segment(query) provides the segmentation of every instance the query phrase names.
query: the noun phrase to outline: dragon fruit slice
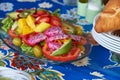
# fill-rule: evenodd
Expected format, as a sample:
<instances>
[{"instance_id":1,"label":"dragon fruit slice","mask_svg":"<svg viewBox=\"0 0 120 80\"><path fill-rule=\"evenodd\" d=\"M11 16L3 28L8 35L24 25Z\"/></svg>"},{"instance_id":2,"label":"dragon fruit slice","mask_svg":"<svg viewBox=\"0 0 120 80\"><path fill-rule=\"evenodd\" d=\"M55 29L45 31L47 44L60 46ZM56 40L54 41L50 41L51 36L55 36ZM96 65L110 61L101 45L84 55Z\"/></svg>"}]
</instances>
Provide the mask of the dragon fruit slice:
<instances>
[{"instance_id":1,"label":"dragon fruit slice","mask_svg":"<svg viewBox=\"0 0 120 80\"><path fill-rule=\"evenodd\" d=\"M65 39L69 37L68 35L64 34L59 34L52 36L47 39L49 41L51 41L61 39Z\"/></svg>"},{"instance_id":2,"label":"dragon fruit slice","mask_svg":"<svg viewBox=\"0 0 120 80\"><path fill-rule=\"evenodd\" d=\"M78 35L70 35L72 39L72 40L80 42L82 37Z\"/></svg>"},{"instance_id":3,"label":"dragon fruit slice","mask_svg":"<svg viewBox=\"0 0 120 80\"><path fill-rule=\"evenodd\" d=\"M48 28L50 29L46 30L45 35L49 36L47 37L53 36L57 34L63 34L63 32L61 28L59 27L51 27L53 28Z\"/></svg>"},{"instance_id":4,"label":"dragon fruit slice","mask_svg":"<svg viewBox=\"0 0 120 80\"><path fill-rule=\"evenodd\" d=\"M60 48L61 46L59 43L55 42L49 42L47 43L49 48L53 51L54 51Z\"/></svg>"},{"instance_id":5,"label":"dragon fruit slice","mask_svg":"<svg viewBox=\"0 0 120 80\"><path fill-rule=\"evenodd\" d=\"M46 39L46 36L42 33L37 33L39 34L34 34L34 35L28 38L28 40L27 40L30 45L35 45L37 43Z\"/></svg>"}]
</instances>

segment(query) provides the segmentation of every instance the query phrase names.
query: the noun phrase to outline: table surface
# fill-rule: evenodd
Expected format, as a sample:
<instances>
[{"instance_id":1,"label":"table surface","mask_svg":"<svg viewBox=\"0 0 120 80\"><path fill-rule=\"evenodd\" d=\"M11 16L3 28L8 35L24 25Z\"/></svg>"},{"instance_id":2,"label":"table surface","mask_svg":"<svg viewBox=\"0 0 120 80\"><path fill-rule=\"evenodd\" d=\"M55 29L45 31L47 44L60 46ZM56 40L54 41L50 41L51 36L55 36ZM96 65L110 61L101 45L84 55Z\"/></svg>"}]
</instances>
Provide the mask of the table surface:
<instances>
[{"instance_id":1,"label":"table surface","mask_svg":"<svg viewBox=\"0 0 120 80\"><path fill-rule=\"evenodd\" d=\"M52 77L48 79L51 80L120 80L120 61L119 54L116 54L110 51L99 45L96 46L93 46L91 50L90 55L86 57L81 60L75 62L59 64L60 65L54 65L46 64L43 66L42 67L41 64L37 64L40 65L40 74L41 75L37 75L37 74L34 76L35 80L46 80L47 78L48 72ZM84 30L85 31L90 32L93 26L92 24L86 22L85 19L77 15L77 6L73 6L65 5L63 1L61 0L0 0L0 17L1 19L5 17L7 13L11 12L17 9L24 8L28 9L33 8L44 8L48 10L54 11L54 10L59 8L60 9L61 17L75 21L73 20L78 17L79 17L79 21L77 23L83 26ZM19 63L20 65L20 61L18 59L16 62L17 64L13 66L12 64L11 64L15 56L13 51L9 48L0 40L0 66L3 66L18 70L20 68ZM54 79L56 75L57 79ZM59 74L64 74L62 75L57 75ZM27 70L23 70L26 71L28 74ZM43 69L45 70L41 71ZM44 77L41 76L44 75ZM35 71L34 72L35 74Z\"/></svg>"}]
</instances>

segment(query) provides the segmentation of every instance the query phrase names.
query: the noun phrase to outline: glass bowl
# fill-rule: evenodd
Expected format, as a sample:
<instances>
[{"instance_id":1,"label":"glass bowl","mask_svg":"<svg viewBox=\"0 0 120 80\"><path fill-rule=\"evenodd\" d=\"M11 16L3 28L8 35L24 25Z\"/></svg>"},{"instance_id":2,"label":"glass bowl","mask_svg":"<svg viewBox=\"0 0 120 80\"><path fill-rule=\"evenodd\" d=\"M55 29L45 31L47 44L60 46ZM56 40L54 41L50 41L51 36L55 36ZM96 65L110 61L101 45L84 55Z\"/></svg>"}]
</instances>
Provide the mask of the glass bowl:
<instances>
[{"instance_id":1,"label":"glass bowl","mask_svg":"<svg viewBox=\"0 0 120 80\"><path fill-rule=\"evenodd\" d=\"M12 40L10 36L3 30L2 30L0 26L0 38L8 47L16 52L20 55L22 55L32 58L36 60L39 60L40 62L53 64L66 63L67 63L79 60L89 55L89 54L91 50L92 46L89 40L90 39L87 39L88 41L86 45L84 45L85 50L84 53L79 53L82 55L78 56L79 57L75 60L74 60L63 62L56 61L50 60L46 58L39 58L29 55L28 54L28 53L22 51L20 47L15 46L12 42ZM84 37L88 37L86 36L90 34L89 33L85 33L85 31L83 35ZM1 22L0 25L1 26L2 26Z\"/></svg>"}]
</instances>

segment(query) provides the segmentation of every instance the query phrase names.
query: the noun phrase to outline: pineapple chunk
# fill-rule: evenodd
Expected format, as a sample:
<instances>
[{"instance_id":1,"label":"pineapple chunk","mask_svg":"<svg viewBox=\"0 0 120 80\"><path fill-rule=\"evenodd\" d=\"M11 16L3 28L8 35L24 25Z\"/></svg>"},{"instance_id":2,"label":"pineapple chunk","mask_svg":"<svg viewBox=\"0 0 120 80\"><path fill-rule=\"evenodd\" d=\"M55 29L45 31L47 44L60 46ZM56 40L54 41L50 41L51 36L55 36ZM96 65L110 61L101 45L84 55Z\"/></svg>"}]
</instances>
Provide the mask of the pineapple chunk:
<instances>
[{"instance_id":1,"label":"pineapple chunk","mask_svg":"<svg viewBox=\"0 0 120 80\"><path fill-rule=\"evenodd\" d=\"M24 18L21 19L19 19L18 22L18 26L17 30L18 34L26 35L27 34L34 32L33 28L32 30L31 27L28 26L26 22L26 19Z\"/></svg>"},{"instance_id":2,"label":"pineapple chunk","mask_svg":"<svg viewBox=\"0 0 120 80\"><path fill-rule=\"evenodd\" d=\"M28 25L26 23L26 19L24 18L18 20L18 26L17 31L20 35L22 33L24 26Z\"/></svg>"},{"instance_id":3,"label":"pineapple chunk","mask_svg":"<svg viewBox=\"0 0 120 80\"><path fill-rule=\"evenodd\" d=\"M35 19L32 15L28 15L26 19L26 21L29 27L30 26L33 30L35 27Z\"/></svg>"},{"instance_id":4,"label":"pineapple chunk","mask_svg":"<svg viewBox=\"0 0 120 80\"><path fill-rule=\"evenodd\" d=\"M22 36L23 35L29 34L35 31L32 29L27 25L25 26L24 27L22 32Z\"/></svg>"},{"instance_id":5,"label":"pineapple chunk","mask_svg":"<svg viewBox=\"0 0 120 80\"><path fill-rule=\"evenodd\" d=\"M50 24L45 22L41 22L41 23L35 26L37 27L33 30L36 32L43 32L51 26Z\"/></svg>"}]
</instances>

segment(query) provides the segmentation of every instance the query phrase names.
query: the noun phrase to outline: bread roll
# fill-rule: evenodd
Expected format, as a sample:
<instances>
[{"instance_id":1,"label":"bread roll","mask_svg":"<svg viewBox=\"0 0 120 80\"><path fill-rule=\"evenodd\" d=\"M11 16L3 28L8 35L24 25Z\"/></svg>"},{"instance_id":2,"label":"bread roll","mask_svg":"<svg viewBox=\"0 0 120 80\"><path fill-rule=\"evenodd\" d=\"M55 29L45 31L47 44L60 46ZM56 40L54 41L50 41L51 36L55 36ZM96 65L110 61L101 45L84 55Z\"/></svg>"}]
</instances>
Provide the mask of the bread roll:
<instances>
[{"instance_id":1,"label":"bread roll","mask_svg":"<svg viewBox=\"0 0 120 80\"><path fill-rule=\"evenodd\" d=\"M120 0L109 0L108 2L101 13L100 14L100 15L96 21L95 28L96 32L98 32L99 33L112 31L120 29Z\"/></svg>"}]
</instances>

